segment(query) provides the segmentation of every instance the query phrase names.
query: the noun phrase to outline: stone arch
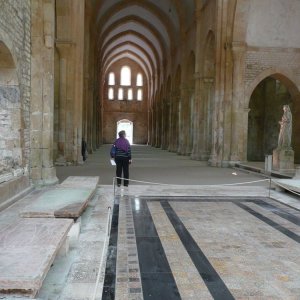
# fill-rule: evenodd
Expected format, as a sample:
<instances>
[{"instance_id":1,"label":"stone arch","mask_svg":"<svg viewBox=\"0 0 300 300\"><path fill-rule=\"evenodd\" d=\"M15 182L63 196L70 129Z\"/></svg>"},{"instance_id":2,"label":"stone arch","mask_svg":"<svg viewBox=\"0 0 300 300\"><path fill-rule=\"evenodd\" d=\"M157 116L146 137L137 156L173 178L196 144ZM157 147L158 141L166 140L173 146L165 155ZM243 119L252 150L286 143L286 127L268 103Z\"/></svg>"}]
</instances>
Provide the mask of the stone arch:
<instances>
[{"instance_id":1,"label":"stone arch","mask_svg":"<svg viewBox=\"0 0 300 300\"><path fill-rule=\"evenodd\" d=\"M286 104L290 105L292 115L297 116L300 112L300 92L296 84L285 74L281 73L277 70L268 69L261 73L248 87L246 93L246 102L249 109L247 126L248 130L247 135L247 159L251 161L263 161L266 154L272 154L273 150L277 147L279 128L278 122L281 118L282 114L282 107ZM300 129L300 121L295 117L293 121L292 140L292 146L295 152L295 162L300 163L300 140L296 134Z\"/></svg>"},{"instance_id":2,"label":"stone arch","mask_svg":"<svg viewBox=\"0 0 300 300\"><path fill-rule=\"evenodd\" d=\"M105 15L100 18L97 22L97 27L100 28L116 13L133 5L136 5L146 9L159 19L159 20L163 25L168 35L169 39L171 43L171 47L169 48L172 48L172 42L177 40L176 34L174 30L171 22L167 15L155 5L150 2L145 3L144 2L142 6L139 1L135 0L129 0L127 1L122 1L118 3L114 4L106 11ZM101 33L101 29L99 32Z\"/></svg>"},{"instance_id":3,"label":"stone arch","mask_svg":"<svg viewBox=\"0 0 300 300\"><path fill-rule=\"evenodd\" d=\"M155 26L142 18L137 16L131 15L132 16L128 16L121 18L123 19L118 20L109 26L101 35L99 39L100 40L102 41L109 33L119 26L125 25L126 24L130 22L133 22L141 25L149 30L157 40L157 41L159 45L161 55L162 53L162 57L166 57L166 49L167 47L165 42L163 38L160 33Z\"/></svg>"},{"instance_id":4,"label":"stone arch","mask_svg":"<svg viewBox=\"0 0 300 300\"><path fill-rule=\"evenodd\" d=\"M298 99L299 95L299 90L296 83L297 82L296 77L295 79L292 73L291 75L288 71L276 68L268 68L262 72L257 76L255 78L251 83L246 86L245 95L245 101L246 99L245 105L249 107L249 103L251 95L258 84L264 79L268 77L272 77L281 81L287 86L292 96Z\"/></svg>"},{"instance_id":5,"label":"stone arch","mask_svg":"<svg viewBox=\"0 0 300 300\"><path fill-rule=\"evenodd\" d=\"M20 168L24 167L24 161L22 146L24 146L24 137L22 134L22 123L20 90L17 69L12 53L4 42L0 40L0 103L1 125L0 139L1 137L0 150L0 173L12 172L17 173Z\"/></svg>"},{"instance_id":6,"label":"stone arch","mask_svg":"<svg viewBox=\"0 0 300 300\"><path fill-rule=\"evenodd\" d=\"M140 58L144 63L148 70L151 70L152 72L147 72L149 76L152 74L153 70L155 70L155 67L151 58L146 51L142 50L144 49L138 45L134 43L129 42L125 42L118 45L117 45L111 49L112 53L114 50L117 50L124 45L130 45L141 51L147 58L149 60L145 61L144 59ZM125 50L127 51L122 50L124 51L118 52L112 55L110 53L109 57L104 59L105 63L106 64L102 64L105 65L113 58L120 53L131 53L133 56L140 57L137 53L130 50Z\"/></svg>"}]
</instances>

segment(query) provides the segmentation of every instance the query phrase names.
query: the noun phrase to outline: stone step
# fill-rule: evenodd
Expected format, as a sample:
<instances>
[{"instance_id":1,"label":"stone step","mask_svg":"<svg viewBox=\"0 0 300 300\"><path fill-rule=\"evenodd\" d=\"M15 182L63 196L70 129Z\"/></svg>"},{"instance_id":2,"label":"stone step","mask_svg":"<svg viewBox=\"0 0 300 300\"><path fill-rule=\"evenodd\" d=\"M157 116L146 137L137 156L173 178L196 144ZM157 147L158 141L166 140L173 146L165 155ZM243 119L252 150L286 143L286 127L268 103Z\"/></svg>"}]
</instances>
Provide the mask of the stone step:
<instances>
[{"instance_id":1,"label":"stone step","mask_svg":"<svg viewBox=\"0 0 300 300\"><path fill-rule=\"evenodd\" d=\"M296 191L294 192L300 193L300 179L279 179L277 180L273 180L274 185L275 183L275 188L280 191L285 190Z\"/></svg>"},{"instance_id":2,"label":"stone step","mask_svg":"<svg viewBox=\"0 0 300 300\"><path fill-rule=\"evenodd\" d=\"M20 295L33 298L38 292L58 252L66 240L67 235L73 223L72 219L57 219L29 218L21 219L16 220L14 223L3 226L0 230L0 294Z\"/></svg>"},{"instance_id":3,"label":"stone step","mask_svg":"<svg viewBox=\"0 0 300 300\"><path fill-rule=\"evenodd\" d=\"M69 176L68 178L63 181L60 185L62 187L71 187L90 188L96 188L99 182L99 177L97 176Z\"/></svg>"}]
</instances>

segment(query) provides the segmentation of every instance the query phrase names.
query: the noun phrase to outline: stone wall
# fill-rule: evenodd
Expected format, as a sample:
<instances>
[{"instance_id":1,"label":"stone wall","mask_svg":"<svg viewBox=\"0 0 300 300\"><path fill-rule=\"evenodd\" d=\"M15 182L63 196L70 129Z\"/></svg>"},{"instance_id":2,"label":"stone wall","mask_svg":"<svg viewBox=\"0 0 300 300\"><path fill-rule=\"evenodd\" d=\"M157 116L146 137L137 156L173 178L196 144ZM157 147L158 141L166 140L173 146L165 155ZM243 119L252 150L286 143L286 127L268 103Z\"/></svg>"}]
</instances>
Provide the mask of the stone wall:
<instances>
[{"instance_id":1,"label":"stone wall","mask_svg":"<svg viewBox=\"0 0 300 300\"><path fill-rule=\"evenodd\" d=\"M148 141L148 123L147 100L148 90L146 82L146 76L140 67L132 61L128 59L122 59L116 63L107 71L105 81L107 83L108 79L108 75L110 72L114 72L116 77L115 94L115 100L108 100L108 85L106 83L103 91L103 143L111 143L116 139L117 125L118 121L126 119L133 122L133 143L138 144L146 144ZM132 100L117 100L117 91L120 86L120 80L119 76L121 67L126 65L130 67L131 71L131 80L134 94L136 90L135 81L137 73L143 73L143 101L138 101L134 95Z\"/></svg>"},{"instance_id":2,"label":"stone wall","mask_svg":"<svg viewBox=\"0 0 300 300\"><path fill-rule=\"evenodd\" d=\"M250 86L253 81L265 70L271 69L279 71L286 72L284 75L290 74L294 78L290 78L290 80L296 79L298 81L293 83L300 85L300 49L266 48L250 48L246 54L245 63L246 67L245 76L245 83L246 87Z\"/></svg>"},{"instance_id":3,"label":"stone wall","mask_svg":"<svg viewBox=\"0 0 300 300\"><path fill-rule=\"evenodd\" d=\"M26 171L29 164L30 138L30 134L29 130L30 124L30 99L31 93L30 88L31 84L30 73L31 50L30 45L30 24L31 20L30 13L30 0L0 0L0 93L0 125L1 129L0 134L0 173L9 172L16 176Z\"/></svg>"}]
</instances>

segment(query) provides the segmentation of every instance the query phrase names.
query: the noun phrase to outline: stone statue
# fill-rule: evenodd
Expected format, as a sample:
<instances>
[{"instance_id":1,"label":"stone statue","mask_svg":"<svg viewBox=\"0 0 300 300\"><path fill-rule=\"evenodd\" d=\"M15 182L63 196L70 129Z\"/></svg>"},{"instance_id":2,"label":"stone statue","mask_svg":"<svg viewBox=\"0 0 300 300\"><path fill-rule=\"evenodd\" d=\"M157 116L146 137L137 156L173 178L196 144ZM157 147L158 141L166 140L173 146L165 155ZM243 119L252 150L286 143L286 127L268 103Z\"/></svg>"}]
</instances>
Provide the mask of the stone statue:
<instances>
[{"instance_id":1,"label":"stone statue","mask_svg":"<svg viewBox=\"0 0 300 300\"><path fill-rule=\"evenodd\" d=\"M290 110L289 105L284 105L283 108L284 113L283 114L281 121L279 121L280 126L280 130L278 140L278 149L291 149L291 145L292 125L292 115Z\"/></svg>"}]
</instances>

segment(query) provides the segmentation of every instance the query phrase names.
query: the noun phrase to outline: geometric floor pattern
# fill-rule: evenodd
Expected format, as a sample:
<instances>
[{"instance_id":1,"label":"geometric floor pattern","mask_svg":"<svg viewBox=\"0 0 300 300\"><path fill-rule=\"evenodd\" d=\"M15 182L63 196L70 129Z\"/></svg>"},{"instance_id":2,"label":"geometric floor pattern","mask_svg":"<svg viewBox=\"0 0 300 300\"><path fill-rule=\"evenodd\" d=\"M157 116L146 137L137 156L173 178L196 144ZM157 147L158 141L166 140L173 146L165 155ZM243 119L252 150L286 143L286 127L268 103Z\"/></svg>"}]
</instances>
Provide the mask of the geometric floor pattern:
<instances>
[{"instance_id":1,"label":"geometric floor pattern","mask_svg":"<svg viewBox=\"0 0 300 300\"><path fill-rule=\"evenodd\" d=\"M124 195L116 197L114 207L108 257L102 299L153 299L157 300L176 299L270 299L300 300L300 211L271 199L262 197L138 197Z\"/></svg>"}]
</instances>

